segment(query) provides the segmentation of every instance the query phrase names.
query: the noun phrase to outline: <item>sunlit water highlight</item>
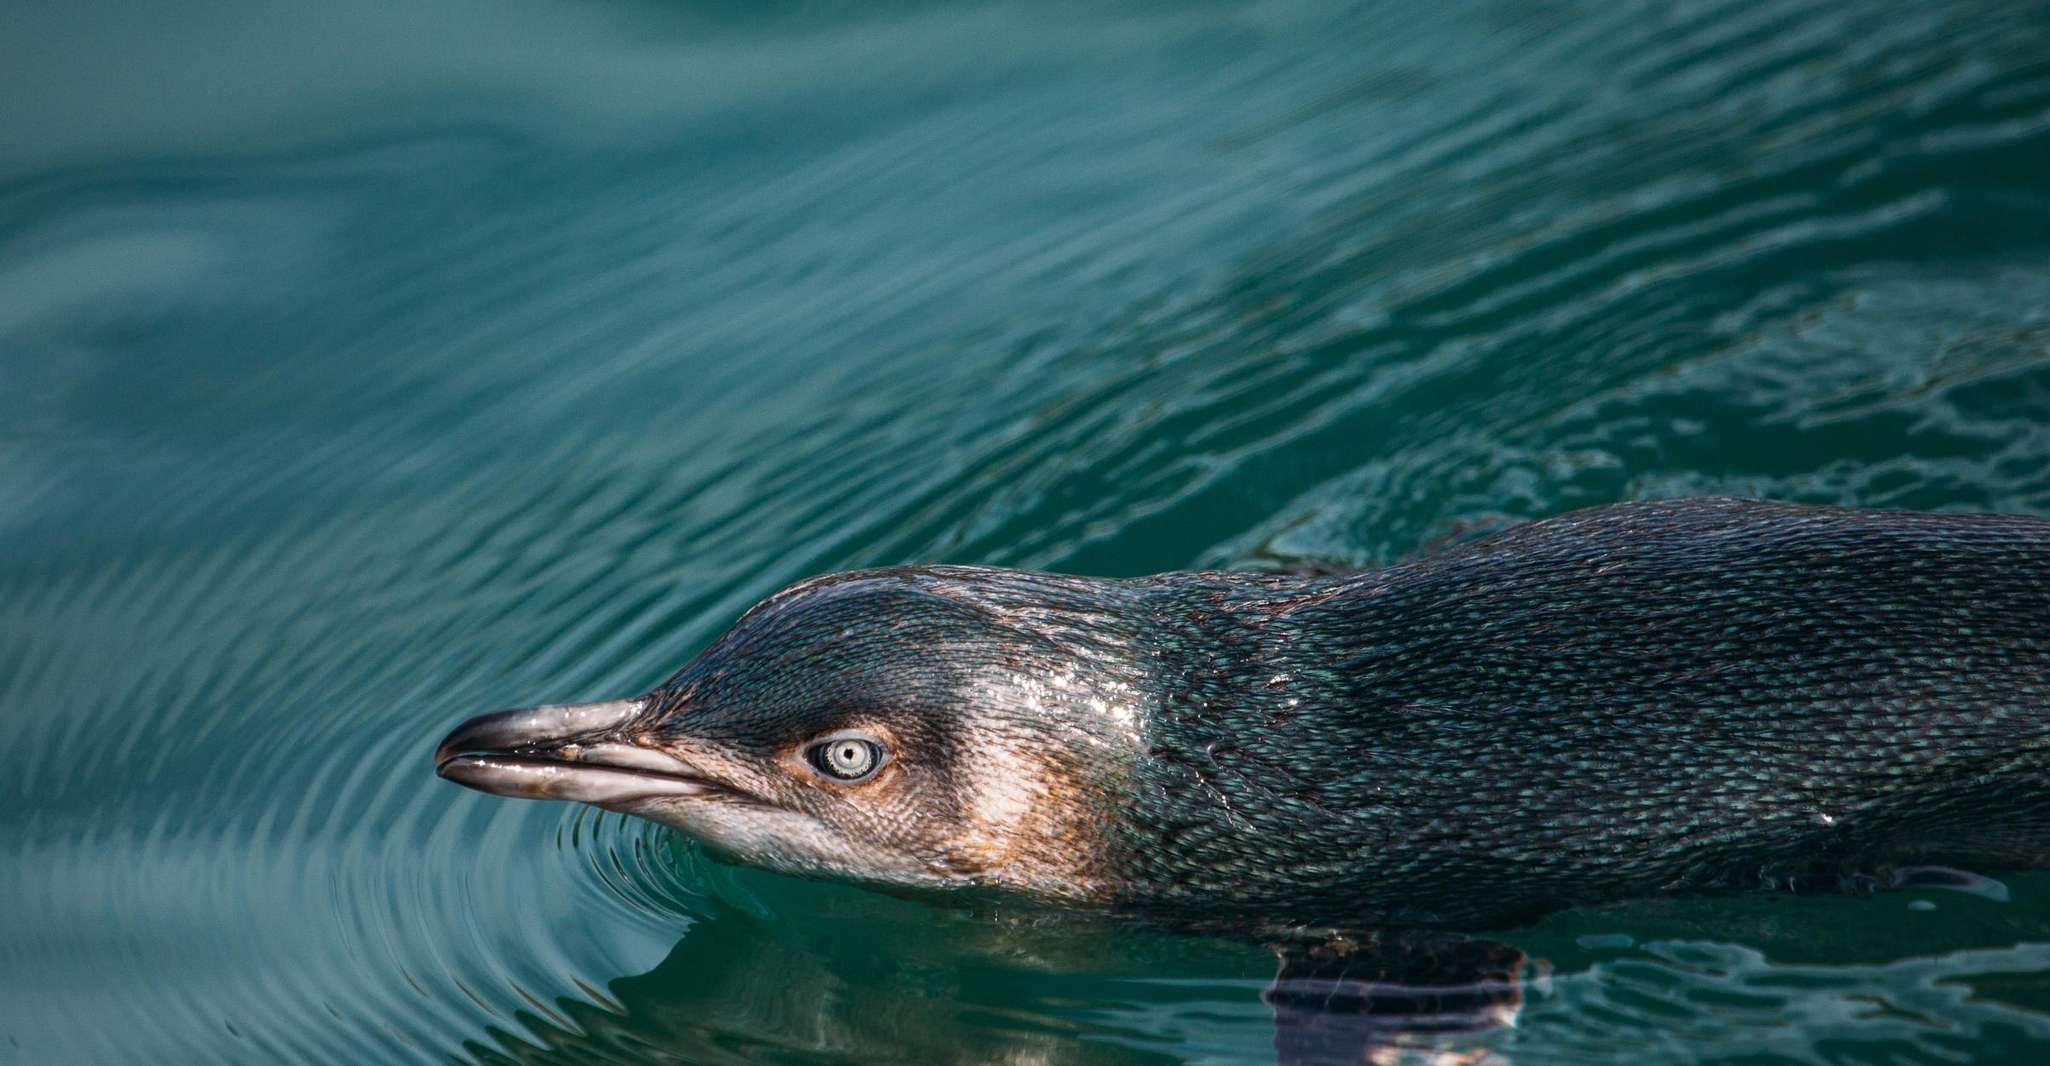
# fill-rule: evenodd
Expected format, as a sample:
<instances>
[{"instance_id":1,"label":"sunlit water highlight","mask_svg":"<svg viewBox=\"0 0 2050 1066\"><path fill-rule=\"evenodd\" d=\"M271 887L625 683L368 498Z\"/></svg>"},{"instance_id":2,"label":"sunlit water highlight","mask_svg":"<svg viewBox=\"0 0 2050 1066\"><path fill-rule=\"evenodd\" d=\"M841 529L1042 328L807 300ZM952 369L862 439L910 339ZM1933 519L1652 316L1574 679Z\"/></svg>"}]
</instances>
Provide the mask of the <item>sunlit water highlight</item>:
<instances>
[{"instance_id":1,"label":"sunlit water highlight","mask_svg":"<svg viewBox=\"0 0 2050 1066\"><path fill-rule=\"evenodd\" d=\"M0 22L0 638L0 1058L30 1062L1257 1061L1268 1055L1267 954L1250 945L960 913L713 865L672 835L608 815L469 795L432 778L427 751L450 722L502 704L629 695L664 677L758 596L815 571L906 561L974 561L1116 575L1307 556L1370 563L1503 522L1621 498L1717 491L1882 506L2050 512L2050 11L2031 3L1381 4L1338 12L1307 4L862 7L860 14L529 0L511 5L229 4L174 20L149 5L20 5ZM1517 1029L1473 1039L1520 1063L2037 1061L2050 1046L2050 876L2016 874L2007 902L1956 893L1667 902L1561 915L1504 937L1551 964Z\"/></svg>"}]
</instances>

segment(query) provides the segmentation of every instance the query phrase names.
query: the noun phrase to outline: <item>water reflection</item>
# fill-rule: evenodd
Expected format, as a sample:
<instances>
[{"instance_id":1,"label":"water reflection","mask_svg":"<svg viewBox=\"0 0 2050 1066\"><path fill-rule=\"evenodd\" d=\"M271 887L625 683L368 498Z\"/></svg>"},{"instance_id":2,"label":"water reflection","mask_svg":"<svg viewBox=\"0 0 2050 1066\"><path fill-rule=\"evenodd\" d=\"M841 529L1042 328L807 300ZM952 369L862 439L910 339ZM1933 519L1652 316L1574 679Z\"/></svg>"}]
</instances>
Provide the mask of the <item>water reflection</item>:
<instances>
[{"instance_id":1,"label":"water reflection","mask_svg":"<svg viewBox=\"0 0 2050 1066\"><path fill-rule=\"evenodd\" d=\"M702 866L687 853L680 858L712 893L696 907L692 928L654 968L520 1018L524 1032L502 1031L468 1049L482 1061L553 1062L644 1061L872 1061L1072 1063L1182 1061L1192 1054L1234 1061L1267 1056L1266 1010L1258 997L1274 967L1273 956L1256 945L1176 935L1123 923L994 907L951 908L832 887L800 886L770 875Z\"/></svg>"},{"instance_id":2,"label":"water reflection","mask_svg":"<svg viewBox=\"0 0 2050 1066\"><path fill-rule=\"evenodd\" d=\"M1060 1063L1271 1060L1272 1016L1259 999L1274 971L1273 952L1253 942L1182 935L1136 925L1004 910L940 907L713 866L688 849L674 853L683 880L710 890L694 904L695 924L652 969L530 1010L466 1050L481 1062L890 1061ZM2022 911L2006 900L1942 889L1889 892L1870 898L1780 895L1630 903L1566 913L1496 935L1534 956L1513 1030L1409 1037L1409 1044L1510 1063L1575 1062L1651 1053L1677 1060L1785 1052L1790 1029L1852 1057L1868 1052L1944 1057L1965 1048L2018 1050L2050 1037L2050 919L2025 904L2050 888L2050 875L2016 876Z\"/></svg>"}]
</instances>

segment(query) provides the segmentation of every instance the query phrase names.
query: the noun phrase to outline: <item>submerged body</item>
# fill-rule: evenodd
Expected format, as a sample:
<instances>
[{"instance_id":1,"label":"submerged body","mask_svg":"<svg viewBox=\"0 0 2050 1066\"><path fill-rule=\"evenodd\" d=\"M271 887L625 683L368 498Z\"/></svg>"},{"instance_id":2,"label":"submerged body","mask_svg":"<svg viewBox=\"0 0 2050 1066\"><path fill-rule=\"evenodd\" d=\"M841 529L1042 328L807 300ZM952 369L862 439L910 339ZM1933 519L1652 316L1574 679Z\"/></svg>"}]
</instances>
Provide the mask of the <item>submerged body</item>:
<instances>
[{"instance_id":1,"label":"submerged body","mask_svg":"<svg viewBox=\"0 0 2050 1066\"><path fill-rule=\"evenodd\" d=\"M979 567L912 567L815 578L769 598L663 687L636 701L500 713L458 728L437 753L443 775L496 793L584 800L673 824L742 861L803 874L919 888L987 885L1064 903L1123 908L1206 925L1483 928L1555 908L1631 896L1772 886L1810 875L1875 874L1900 864L2019 868L2050 860L2050 519L1860 511L1709 498L1617 505L1540 521L1440 555L1353 575L1179 573L1106 581Z\"/></svg>"}]
</instances>

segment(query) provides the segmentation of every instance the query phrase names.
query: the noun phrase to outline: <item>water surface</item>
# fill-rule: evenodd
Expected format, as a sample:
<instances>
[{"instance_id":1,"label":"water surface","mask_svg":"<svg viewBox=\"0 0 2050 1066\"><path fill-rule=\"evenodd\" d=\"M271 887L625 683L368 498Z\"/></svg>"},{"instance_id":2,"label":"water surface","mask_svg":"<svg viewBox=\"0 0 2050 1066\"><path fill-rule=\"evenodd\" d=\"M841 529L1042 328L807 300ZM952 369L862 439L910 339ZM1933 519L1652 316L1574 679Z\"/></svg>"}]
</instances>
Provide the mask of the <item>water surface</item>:
<instances>
[{"instance_id":1,"label":"water surface","mask_svg":"<svg viewBox=\"0 0 2050 1066\"><path fill-rule=\"evenodd\" d=\"M498 705L630 695L662 679L755 599L811 572L912 561L983 562L1112 575L1312 557L1371 564L1501 523L1619 499L1718 491L1841 504L2050 513L2050 10L2039 3L1175 4L695 5L599 0L66 5L42 0L0 13L0 656L0 1059L28 1062L1242 1062L1269 1056L1268 955L1245 944L973 915L715 865L669 832L590 811L480 797L433 779L427 753L451 722ZM2006 901L1956 893L1677 901L1568 913L1502 936L1551 964L1516 1030L1474 1039L1516 1062L2038 1062L2050 1049L2050 875L2015 874Z\"/></svg>"}]
</instances>

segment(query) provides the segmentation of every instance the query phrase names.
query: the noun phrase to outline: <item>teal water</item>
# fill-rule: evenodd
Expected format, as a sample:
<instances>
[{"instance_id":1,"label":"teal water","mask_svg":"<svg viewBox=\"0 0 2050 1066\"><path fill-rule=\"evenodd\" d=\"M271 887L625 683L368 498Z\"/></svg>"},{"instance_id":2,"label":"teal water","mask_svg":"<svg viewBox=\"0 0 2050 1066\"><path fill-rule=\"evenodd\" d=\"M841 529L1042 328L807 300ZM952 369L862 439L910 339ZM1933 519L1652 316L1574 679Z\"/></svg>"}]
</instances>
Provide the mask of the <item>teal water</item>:
<instances>
[{"instance_id":1,"label":"teal water","mask_svg":"<svg viewBox=\"0 0 2050 1066\"><path fill-rule=\"evenodd\" d=\"M15 3L0 19L0 777L0 1062L1232 1062L1269 1060L1268 954L1243 943L974 915L716 865L669 832L593 811L485 798L434 779L428 751L449 724L497 705L630 695L663 678L760 595L819 570L910 561L973 561L1112 575L1312 557L1376 563L1478 528L1621 498L1715 492L1864 505L2050 513L2050 9L2039 3L1718 3L691 5L605 0L290 5L227 0L205 5ZM1462 1040L1513 1062L2037 1063L2050 1053L2050 874L2013 874L2007 900L1951 892L1669 901L1562 914L1501 936L1549 964L1516 1029Z\"/></svg>"}]
</instances>

